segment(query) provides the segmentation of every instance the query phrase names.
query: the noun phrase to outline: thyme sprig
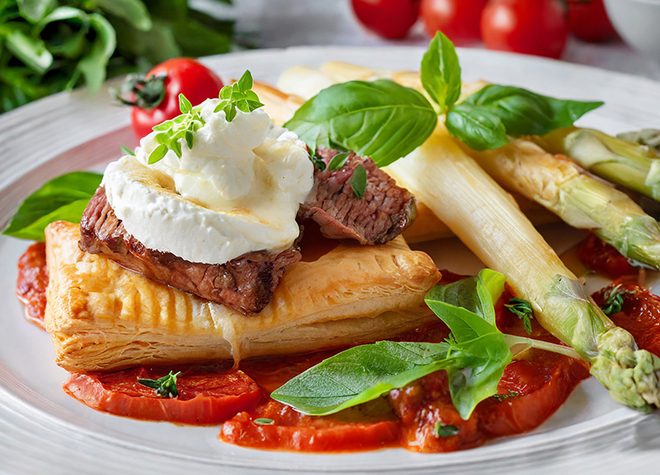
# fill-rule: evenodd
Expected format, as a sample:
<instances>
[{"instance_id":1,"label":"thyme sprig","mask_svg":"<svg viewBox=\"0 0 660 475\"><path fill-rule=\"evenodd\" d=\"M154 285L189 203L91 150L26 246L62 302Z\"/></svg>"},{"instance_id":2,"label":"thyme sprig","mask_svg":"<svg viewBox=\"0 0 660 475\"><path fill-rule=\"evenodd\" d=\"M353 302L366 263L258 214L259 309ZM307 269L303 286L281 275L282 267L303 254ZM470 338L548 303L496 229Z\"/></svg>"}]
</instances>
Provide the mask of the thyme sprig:
<instances>
[{"instance_id":1,"label":"thyme sprig","mask_svg":"<svg viewBox=\"0 0 660 475\"><path fill-rule=\"evenodd\" d=\"M168 375L162 377L156 380L150 379L137 379L138 383L147 387L155 389L158 396L165 398L174 398L178 396L178 391L176 386L177 382L177 378L182 372L173 373L171 370Z\"/></svg>"},{"instance_id":2,"label":"thyme sprig","mask_svg":"<svg viewBox=\"0 0 660 475\"><path fill-rule=\"evenodd\" d=\"M163 159L169 150L173 151L180 159L182 155L182 143L185 142L189 149L193 149L195 133L207 123L201 114L202 105L194 106L183 94L179 94L179 106L181 114L173 119L164 122L152 128L157 132L155 139L159 145L151 152L148 158L148 163L153 164ZM229 123L235 118L238 110L249 113L265 105L260 102L256 93L252 91L253 81L250 71L245 71L241 78L232 85L224 86L219 93L220 102L213 111L214 113L225 112L226 119Z\"/></svg>"}]
</instances>

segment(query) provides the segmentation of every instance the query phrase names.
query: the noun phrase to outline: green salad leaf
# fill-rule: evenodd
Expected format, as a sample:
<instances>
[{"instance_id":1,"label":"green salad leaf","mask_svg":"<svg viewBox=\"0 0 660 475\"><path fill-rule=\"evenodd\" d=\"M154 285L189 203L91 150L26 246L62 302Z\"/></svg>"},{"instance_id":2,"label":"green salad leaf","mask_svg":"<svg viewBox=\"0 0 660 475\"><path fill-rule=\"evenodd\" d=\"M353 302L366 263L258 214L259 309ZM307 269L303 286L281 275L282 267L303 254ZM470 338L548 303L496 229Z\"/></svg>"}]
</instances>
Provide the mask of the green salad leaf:
<instances>
[{"instance_id":1,"label":"green salad leaf","mask_svg":"<svg viewBox=\"0 0 660 475\"><path fill-rule=\"evenodd\" d=\"M48 182L30 196L22 203L3 234L23 239L44 241L44 228L53 221L64 220L72 222L80 222L81 217L89 201L102 181L102 175L90 172L73 172L58 177Z\"/></svg>"},{"instance_id":2,"label":"green salad leaf","mask_svg":"<svg viewBox=\"0 0 660 475\"><path fill-rule=\"evenodd\" d=\"M294 132L314 151L318 147L330 147L353 151L361 155L371 157L379 167L385 166L410 153L428 138L437 124L437 114L433 107L423 95L413 89L405 87L388 80L378 80L373 82L355 81L334 85L327 88L301 106L291 119L284 126Z\"/></svg>"}]
</instances>

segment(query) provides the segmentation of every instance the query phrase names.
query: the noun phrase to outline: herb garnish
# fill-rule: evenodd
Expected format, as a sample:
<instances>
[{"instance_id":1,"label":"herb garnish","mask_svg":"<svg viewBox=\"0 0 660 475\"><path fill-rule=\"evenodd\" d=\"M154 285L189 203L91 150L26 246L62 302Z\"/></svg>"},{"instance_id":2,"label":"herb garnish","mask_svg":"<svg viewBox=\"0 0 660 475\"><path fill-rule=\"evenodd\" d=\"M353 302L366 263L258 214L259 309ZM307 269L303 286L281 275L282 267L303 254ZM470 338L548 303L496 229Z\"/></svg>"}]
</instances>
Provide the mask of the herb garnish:
<instances>
[{"instance_id":1,"label":"herb garnish","mask_svg":"<svg viewBox=\"0 0 660 475\"><path fill-rule=\"evenodd\" d=\"M601 308L606 315L610 316L622 311L623 307L624 301L623 299L625 295L631 295L635 293L635 291L624 290L621 283L612 288L608 290L605 295L606 299Z\"/></svg>"},{"instance_id":2,"label":"herb garnish","mask_svg":"<svg viewBox=\"0 0 660 475\"><path fill-rule=\"evenodd\" d=\"M259 425L273 425L274 423L275 422L271 419L269 418L255 418L253 422Z\"/></svg>"},{"instance_id":3,"label":"herb garnish","mask_svg":"<svg viewBox=\"0 0 660 475\"><path fill-rule=\"evenodd\" d=\"M249 70L246 70L240 79L231 85L225 86L221 89L219 96L222 101L214 110L215 114L223 110L226 115L226 119L229 123L235 118L237 109L245 113L248 113L264 106L260 101L256 93L251 90L253 83L253 79Z\"/></svg>"},{"instance_id":4,"label":"herb garnish","mask_svg":"<svg viewBox=\"0 0 660 475\"><path fill-rule=\"evenodd\" d=\"M168 374L156 380L148 379L137 379L138 383L147 387L155 389L158 396L165 398L174 398L178 396L178 391L176 386L177 382L177 378L182 372L173 373L171 370Z\"/></svg>"},{"instance_id":5,"label":"herb garnish","mask_svg":"<svg viewBox=\"0 0 660 475\"><path fill-rule=\"evenodd\" d=\"M514 397L518 397L521 395L516 391L509 391L508 393L504 394L496 394L492 396L491 397L501 402L501 401Z\"/></svg>"},{"instance_id":6,"label":"herb garnish","mask_svg":"<svg viewBox=\"0 0 660 475\"><path fill-rule=\"evenodd\" d=\"M518 298L511 298L507 304L503 305L507 308L515 315L523 321L524 328L528 335L532 333L531 320L533 317L533 310L530 303L528 301Z\"/></svg>"},{"instance_id":7,"label":"herb garnish","mask_svg":"<svg viewBox=\"0 0 660 475\"><path fill-rule=\"evenodd\" d=\"M154 131L159 132L154 138L159 145L151 152L148 158L148 163L153 164L163 159L169 150L173 151L180 159L182 155L182 144L180 140L184 140L189 149L193 149L194 139L194 134L207 123L201 115L201 105L193 107L189 100L183 94L179 94L179 107L182 115L153 127ZM253 80L250 71L245 71L241 78L232 85L224 86L219 93L221 101L214 110L214 114L224 110L228 123L234 119L238 110L247 113L251 112L263 106L255 92L251 90Z\"/></svg>"},{"instance_id":8,"label":"herb garnish","mask_svg":"<svg viewBox=\"0 0 660 475\"><path fill-rule=\"evenodd\" d=\"M445 438L457 435L460 433L460 429L456 425L450 424L444 424L440 421L436 421L434 428L434 433L437 438Z\"/></svg>"},{"instance_id":9,"label":"herb garnish","mask_svg":"<svg viewBox=\"0 0 660 475\"><path fill-rule=\"evenodd\" d=\"M364 167L360 163L355 169L351 178L350 184L354 194L360 200L364 195L367 185L367 173Z\"/></svg>"},{"instance_id":10,"label":"herb garnish","mask_svg":"<svg viewBox=\"0 0 660 475\"><path fill-rule=\"evenodd\" d=\"M350 152L338 152L332 159L329 163L327 168L331 171L335 171L340 169L344 166L348 159Z\"/></svg>"}]
</instances>

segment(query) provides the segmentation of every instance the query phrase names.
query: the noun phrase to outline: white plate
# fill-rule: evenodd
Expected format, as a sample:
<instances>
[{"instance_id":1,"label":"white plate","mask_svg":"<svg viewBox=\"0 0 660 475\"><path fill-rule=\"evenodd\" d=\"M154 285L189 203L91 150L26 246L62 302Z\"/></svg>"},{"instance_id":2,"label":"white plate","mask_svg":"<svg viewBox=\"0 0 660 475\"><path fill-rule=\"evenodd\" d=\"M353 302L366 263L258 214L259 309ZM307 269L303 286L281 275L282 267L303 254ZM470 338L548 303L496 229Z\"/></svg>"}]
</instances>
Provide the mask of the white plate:
<instances>
[{"instance_id":1,"label":"white plate","mask_svg":"<svg viewBox=\"0 0 660 475\"><path fill-rule=\"evenodd\" d=\"M256 451L217 442L218 428L179 427L170 424L142 422L98 413L70 398L60 389L67 373L55 365L48 335L23 320L21 306L13 295L17 260L27 243L2 236L0 240L0 309L0 473L155 473L166 474L211 473L324 472L443 473L527 473L531 467L537 473L610 473L618 468L655 472L660 459L660 421L657 416L643 417L614 403L593 378L580 385L566 404L544 425L528 435L497 440L475 450L447 454L418 454L399 449L357 454L319 455ZM0 141L3 151L0 160L0 229L4 226L20 201L45 181L68 171L97 167L118 156L120 144L134 146L127 110L112 105L106 91L91 99L84 90L71 94L60 94L0 116ZM459 51L466 81L483 78L493 82L520 85L553 96L580 99L604 99L608 105L588 116L583 123L610 132L660 125L660 86L652 81L543 59L474 50ZM296 64L318 65L327 60L340 60L386 69L418 69L422 48L304 48L250 52L208 58L204 61L224 78L237 77L248 67L256 78L274 84L282 70ZM440 267L475 273L481 264L457 241L450 240L428 247ZM576 239L575 233L561 226L545 229L546 237L560 251Z\"/></svg>"}]
</instances>

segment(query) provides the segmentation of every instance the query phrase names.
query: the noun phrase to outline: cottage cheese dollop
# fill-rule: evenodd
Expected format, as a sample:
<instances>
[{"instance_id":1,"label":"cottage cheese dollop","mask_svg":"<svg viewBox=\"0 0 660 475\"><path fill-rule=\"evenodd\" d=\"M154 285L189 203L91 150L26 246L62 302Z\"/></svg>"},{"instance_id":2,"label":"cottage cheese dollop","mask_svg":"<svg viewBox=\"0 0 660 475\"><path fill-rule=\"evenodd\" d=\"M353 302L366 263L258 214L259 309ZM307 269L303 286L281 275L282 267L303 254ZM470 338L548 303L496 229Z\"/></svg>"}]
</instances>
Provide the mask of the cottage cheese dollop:
<instances>
[{"instance_id":1,"label":"cottage cheese dollop","mask_svg":"<svg viewBox=\"0 0 660 475\"><path fill-rule=\"evenodd\" d=\"M262 250L281 251L291 246L298 236L299 229L295 219L300 204L305 200L313 185L313 165L308 157L305 145L294 133L273 124L267 114L261 109L248 113L239 112L231 122L227 122L224 112L213 113L219 99L209 99L202 105L201 115L207 123L196 132L192 150L183 142L181 159L172 150L159 162L148 166L148 156L158 145L153 132L142 139L134 157L126 156L107 166L103 181L108 201L128 232L148 248L174 254L189 261L213 264L223 264L247 252Z\"/></svg>"}]
</instances>

